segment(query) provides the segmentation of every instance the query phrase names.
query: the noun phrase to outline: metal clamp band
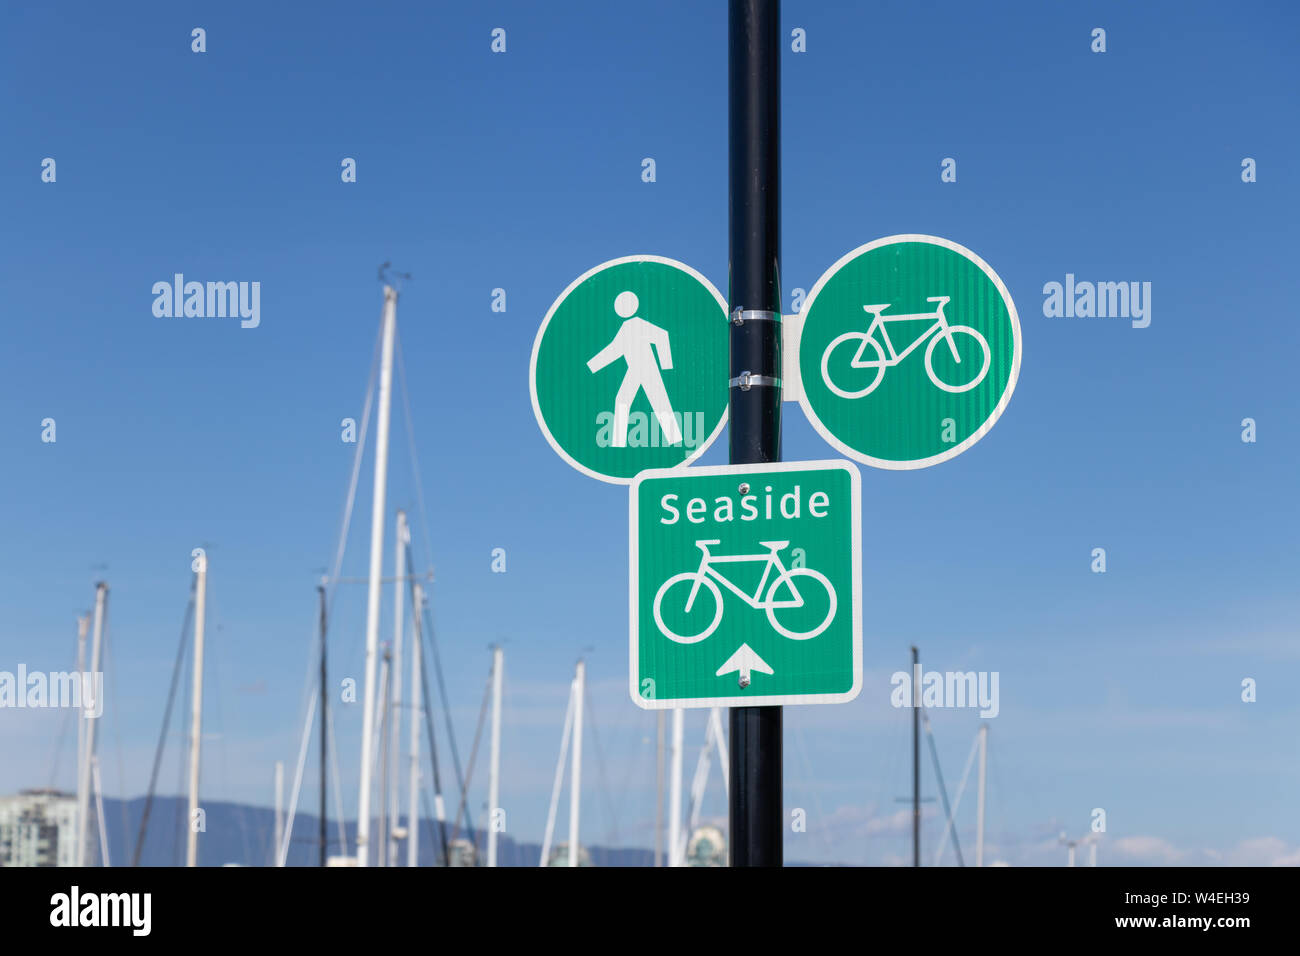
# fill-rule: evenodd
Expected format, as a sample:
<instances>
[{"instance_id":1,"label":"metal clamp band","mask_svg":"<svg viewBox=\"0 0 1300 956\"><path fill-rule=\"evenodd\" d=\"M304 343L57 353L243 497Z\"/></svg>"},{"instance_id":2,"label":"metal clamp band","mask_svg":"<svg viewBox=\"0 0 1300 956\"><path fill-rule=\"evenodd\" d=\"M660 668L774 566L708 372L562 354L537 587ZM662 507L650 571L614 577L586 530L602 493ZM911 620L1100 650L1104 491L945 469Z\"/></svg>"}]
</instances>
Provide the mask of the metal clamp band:
<instances>
[{"instance_id":1,"label":"metal clamp band","mask_svg":"<svg viewBox=\"0 0 1300 956\"><path fill-rule=\"evenodd\" d=\"M764 375L758 375L747 371L729 380L729 387L733 388L738 387L743 391L747 391L753 386L763 386L779 388L782 386L782 378Z\"/></svg>"},{"instance_id":2,"label":"metal clamp band","mask_svg":"<svg viewBox=\"0 0 1300 956\"><path fill-rule=\"evenodd\" d=\"M730 321L737 326L749 321L771 321L780 322L782 318L781 313L777 312L760 310L744 310L737 308L731 312Z\"/></svg>"}]
</instances>

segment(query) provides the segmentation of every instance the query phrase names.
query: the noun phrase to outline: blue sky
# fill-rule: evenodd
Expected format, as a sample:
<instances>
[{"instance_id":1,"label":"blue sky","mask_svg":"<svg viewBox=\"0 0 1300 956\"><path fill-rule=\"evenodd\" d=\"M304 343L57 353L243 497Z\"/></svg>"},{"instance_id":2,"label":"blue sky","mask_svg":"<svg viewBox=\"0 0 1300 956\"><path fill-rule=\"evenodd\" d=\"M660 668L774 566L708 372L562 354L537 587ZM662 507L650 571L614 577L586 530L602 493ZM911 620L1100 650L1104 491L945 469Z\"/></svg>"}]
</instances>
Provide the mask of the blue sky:
<instances>
[{"instance_id":1,"label":"blue sky","mask_svg":"<svg viewBox=\"0 0 1300 956\"><path fill-rule=\"evenodd\" d=\"M581 476L555 456L534 422L526 380L533 337L552 300L577 276L604 260L642 253L681 259L727 290L726 5L665 2L650 8L590 3L275 7L69 4L8 10L0 48L0 302L5 303L0 368L0 669L65 669L96 578L109 580L111 651L101 754L109 794L144 792L190 581L190 549L208 548L211 588L204 790L215 798L270 803L273 762L296 756L315 622L315 583L333 555L354 447L340 441L340 419L360 415L380 309L379 262L407 271L398 320L428 521L421 519L402 403L396 405L389 505L412 511L418 555L435 565L433 600L462 756L469 748L494 641L507 646L502 801L513 836L541 836L574 659L587 656L600 760L588 762L585 838L648 846L653 818L654 719L626 699L626 490ZM1102 863L1296 861L1300 666L1294 390L1297 174L1295 12L1288 4L786 4L783 31L807 30L807 52L783 54L784 289L810 290L824 269L857 245L897 232L940 235L973 249L1001 274L1019 309L1025 353L1015 397L990 435L955 460L918 472L863 471L865 690L852 705L786 709L786 806L808 810L808 832L787 835L787 859L888 864L908 859L909 712L889 707L889 678L918 643L927 669L999 671L1002 711L991 723L990 838L995 856L1015 863L1060 862L1056 832L1086 833L1092 807L1108 811ZM70 737L54 767L63 714L12 710L0 719L2 788L73 783ZM193 279L261 282L261 324L153 316L151 286L178 271ZM1043 316L1043 286L1070 273L1080 280L1151 282L1152 322ZM365 587L343 584L331 628L332 673L362 675ZM954 710L933 713L945 778L955 787L980 718ZM360 712L337 712L346 807L355 813ZM785 405L785 459L833 457L794 404ZM343 574L365 573L371 480L366 461ZM704 712L688 713L688 777L704 734ZM973 799L966 799L959 833L973 844ZM715 774L705 816L726 812ZM357 159L358 182L339 182L342 158ZM507 30L507 53L489 51L492 28ZM190 52L193 27L207 29L207 53ZM957 183L939 181L944 157L957 159ZM1107 573L1089 571L1094 547L1107 549ZM507 549L507 573L491 573L492 549ZM57 183L40 181L42 158L57 160ZM1107 52L1090 52L1092 28L1107 30ZM1242 158L1257 160L1258 182L1241 182ZM174 741L162 789L179 782ZM45 417L57 420L57 443L40 442ZM657 182L641 182L642 158L656 159ZM1239 699L1246 677L1258 680L1258 702ZM1258 442L1240 441L1245 417L1257 420ZM496 287L507 290L507 312L490 311ZM924 840L932 853L941 825L928 818ZM725 462L722 440L699 463ZM472 800L487 800L481 768Z\"/></svg>"}]
</instances>

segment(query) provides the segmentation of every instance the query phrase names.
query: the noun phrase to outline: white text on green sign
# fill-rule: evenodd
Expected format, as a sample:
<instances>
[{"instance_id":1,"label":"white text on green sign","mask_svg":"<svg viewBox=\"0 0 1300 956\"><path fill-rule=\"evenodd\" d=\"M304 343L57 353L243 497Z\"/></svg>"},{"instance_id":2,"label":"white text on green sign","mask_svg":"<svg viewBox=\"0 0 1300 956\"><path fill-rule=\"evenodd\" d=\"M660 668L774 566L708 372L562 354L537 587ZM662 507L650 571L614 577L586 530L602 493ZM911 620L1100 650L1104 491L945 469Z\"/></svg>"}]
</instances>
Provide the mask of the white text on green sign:
<instances>
[{"instance_id":1,"label":"white text on green sign","mask_svg":"<svg viewBox=\"0 0 1300 956\"><path fill-rule=\"evenodd\" d=\"M849 461L717 466L681 472L648 471L636 476L630 493L630 693L643 708L844 702L855 697L861 688L860 547L860 475Z\"/></svg>"}]
</instances>

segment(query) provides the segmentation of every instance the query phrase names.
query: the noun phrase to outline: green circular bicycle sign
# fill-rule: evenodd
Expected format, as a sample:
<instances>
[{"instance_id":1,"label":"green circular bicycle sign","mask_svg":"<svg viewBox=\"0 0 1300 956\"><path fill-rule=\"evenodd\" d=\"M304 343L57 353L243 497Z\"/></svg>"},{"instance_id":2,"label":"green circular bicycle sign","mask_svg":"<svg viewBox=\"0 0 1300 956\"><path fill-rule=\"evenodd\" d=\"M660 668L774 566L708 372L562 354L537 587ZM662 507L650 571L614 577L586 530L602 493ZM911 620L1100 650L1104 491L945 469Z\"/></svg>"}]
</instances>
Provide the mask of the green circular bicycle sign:
<instances>
[{"instance_id":1,"label":"green circular bicycle sign","mask_svg":"<svg viewBox=\"0 0 1300 956\"><path fill-rule=\"evenodd\" d=\"M958 243L928 235L898 235L872 241L845 255L819 279L805 303L798 362L803 388L801 406L818 432L839 451L870 466L896 470L918 469L946 461L971 447L991 429L1008 403L1017 382L1021 358L1021 335L1017 312L1005 284L984 260Z\"/></svg>"},{"instance_id":2,"label":"green circular bicycle sign","mask_svg":"<svg viewBox=\"0 0 1300 956\"><path fill-rule=\"evenodd\" d=\"M530 391L535 416L546 439L562 458L584 474L612 483L629 483L642 470L680 467L697 459L719 435L727 419L729 359L726 303L719 291L695 270L673 259L644 255L615 259L596 266L570 284L550 308L535 338L530 365Z\"/></svg>"}]
</instances>

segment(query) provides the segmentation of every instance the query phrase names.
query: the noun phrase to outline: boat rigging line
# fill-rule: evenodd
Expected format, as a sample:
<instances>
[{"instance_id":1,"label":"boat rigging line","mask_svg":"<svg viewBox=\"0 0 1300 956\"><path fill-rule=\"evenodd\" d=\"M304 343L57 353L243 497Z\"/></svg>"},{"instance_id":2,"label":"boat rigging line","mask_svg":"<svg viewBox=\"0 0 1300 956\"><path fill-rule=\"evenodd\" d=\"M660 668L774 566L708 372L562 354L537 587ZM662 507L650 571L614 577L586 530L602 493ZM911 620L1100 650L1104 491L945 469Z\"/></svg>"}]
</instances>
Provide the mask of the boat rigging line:
<instances>
[{"instance_id":1,"label":"boat rigging line","mask_svg":"<svg viewBox=\"0 0 1300 956\"><path fill-rule=\"evenodd\" d=\"M455 818L452 839L455 840L459 833L460 823L463 813L467 823L467 831L477 850L477 834L473 827L469 815L467 805L468 784L473 772L489 702L491 694L492 680L493 675L489 673L478 718L468 766L468 771Z\"/></svg>"},{"instance_id":2,"label":"boat rigging line","mask_svg":"<svg viewBox=\"0 0 1300 956\"><path fill-rule=\"evenodd\" d=\"M189 599L184 613L179 642L161 730L155 753L151 774L131 865L133 867L139 867L145 837L152 807L169 725L187 645L187 638L194 610L194 583L192 580Z\"/></svg>"}]
</instances>

